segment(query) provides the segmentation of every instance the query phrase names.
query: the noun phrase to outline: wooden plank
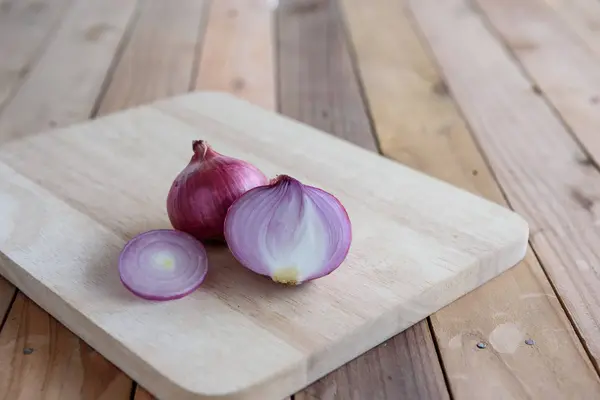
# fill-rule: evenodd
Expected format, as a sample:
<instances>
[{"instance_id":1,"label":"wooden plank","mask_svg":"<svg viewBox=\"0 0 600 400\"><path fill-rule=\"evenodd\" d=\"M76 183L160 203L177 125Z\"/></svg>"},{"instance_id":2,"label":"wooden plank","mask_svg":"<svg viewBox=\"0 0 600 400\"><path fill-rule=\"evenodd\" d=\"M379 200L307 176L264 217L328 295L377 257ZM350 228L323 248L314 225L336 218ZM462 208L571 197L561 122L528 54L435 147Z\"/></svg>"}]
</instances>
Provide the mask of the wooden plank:
<instances>
[{"instance_id":1,"label":"wooden plank","mask_svg":"<svg viewBox=\"0 0 600 400\"><path fill-rule=\"evenodd\" d=\"M413 398L424 399L440 399L449 398L441 373L437 356L427 321L422 321L403 333L384 343L343 367L338 369L301 392L293 396L295 400L333 399L343 400L348 399L409 399Z\"/></svg>"},{"instance_id":2,"label":"wooden plank","mask_svg":"<svg viewBox=\"0 0 600 400\"><path fill-rule=\"evenodd\" d=\"M53 4L29 2L29 13L46 13L19 20L13 20L14 25L2 26L3 33L10 37L21 36L15 41L24 45L14 57L15 62L31 59L34 46L48 45L23 75L25 79L0 113L0 143L30 133L83 120L89 115L122 36L134 11L135 0L76 0L68 3L53 2ZM128 399L131 382L112 365L19 293L15 306L10 310L5 327L0 333L0 341L3 354L0 358L0 392L8 399L26 400L43 394L44 398L76 399L81 397L100 398L106 394L108 399ZM0 290L1 299L12 297L15 289L3 281ZM40 348L34 357L23 352L23 344L32 341L33 349ZM62 6L70 5L59 25L56 18ZM42 43L33 43L43 35L49 36ZM57 24L45 32L40 31L52 24ZM14 28L13 34L8 32L10 26ZM29 33L21 35L22 29ZM40 321L35 325L29 321Z\"/></svg>"},{"instance_id":3,"label":"wooden plank","mask_svg":"<svg viewBox=\"0 0 600 400\"><path fill-rule=\"evenodd\" d=\"M216 90L229 92L267 109L276 109L273 37L273 9L266 0L221 0L212 2L207 28L204 38L198 74L194 85L197 90Z\"/></svg>"},{"instance_id":4,"label":"wooden plank","mask_svg":"<svg viewBox=\"0 0 600 400\"><path fill-rule=\"evenodd\" d=\"M369 150L377 151L377 147L372 135L371 130L349 54L339 17L335 0L298 0L283 2L278 9L277 18L277 34L279 89L281 100L279 106L282 113L295 119L306 122L317 128L343 138Z\"/></svg>"},{"instance_id":5,"label":"wooden plank","mask_svg":"<svg viewBox=\"0 0 600 400\"><path fill-rule=\"evenodd\" d=\"M432 322L448 380L455 398L483 399L494 393L503 398L589 397L600 388L597 377L578 339L535 257L530 251L523 263L482 287L446 307L431 317ZM494 179L478 150L443 80L415 31L401 3L394 0L379 0L366 3L360 0L341 0L355 51L360 74L382 150L385 155L501 204L506 204ZM529 338L535 339L536 352L531 350L523 341ZM481 341L490 347L481 351L475 347ZM376 26L388 26L386 30L377 30Z\"/></svg>"},{"instance_id":6,"label":"wooden plank","mask_svg":"<svg viewBox=\"0 0 600 400\"><path fill-rule=\"evenodd\" d=\"M149 0L144 2L136 26L115 70L105 95L99 107L98 115L102 115L147 103L186 92L189 90L194 70L194 63L197 57L196 50L199 33L203 31L207 1L189 0L180 0L175 4L167 0Z\"/></svg>"},{"instance_id":7,"label":"wooden plank","mask_svg":"<svg viewBox=\"0 0 600 400\"><path fill-rule=\"evenodd\" d=\"M312 2L287 2L278 9L277 16L278 63L280 112L298 120L307 123L373 151L377 149L352 66L336 2L319 0ZM335 371L294 397L298 400L317 398L337 399L358 398L390 398L402 394L409 398L449 398L448 392L427 322L423 321L408 330Z\"/></svg>"},{"instance_id":8,"label":"wooden plank","mask_svg":"<svg viewBox=\"0 0 600 400\"><path fill-rule=\"evenodd\" d=\"M0 58L0 110L12 97L20 85L28 76L30 71L43 53L44 48L52 38L71 0L57 0L53 1L43 0L17 0L0 3L0 54L3 54Z\"/></svg>"},{"instance_id":9,"label":"wooden plank","mask_svg":"<svg viewBox=\"0 0 600 400\"><path fill-rule=\"evenodd\" d=\"M574 35L569 26L562 21L558 14L540 0L507 0L500 4L493 0L479 1L479 5L487 16L491 25L506 42L509 49L521 63L531 79L554 107L584 146L595 163L600 164L600 138L597 133L600 125L600 54L594 54L578 36Z\"/></svg>"},{"instance_id":10,"label":"wooden plank","mask_svg":"<svg viewBox=\"0 0 600 400\"><path fill-rule=\"evenodd\" d=\"M46 399L74 400L81 399L109 399L122 400L127 399L130 392L131 381L100 355L68 331L57 324L53 318L19 292L14 303L10 314L0 335L0 391L2 399L13 400Z\"/></svg>"},{"instance_id":11,"label":"wooden plank","mask_svg":"<svg viewBox=\"0 0 600 400\"><path fill-rule=\"evenodd\" d=\"M53 39L31 71L29 76L0 114L0 143L25 135L58 126L62 126L88 118L127 25L134 12L135 0L78 0L73 3L56 32Z\"/></svg>"},{"instance_id":12,"label":"wooden plank","mask_svg":"<svg viewBox=\"0 0 600 400\"><path fill-rule=\"evenodd\" d=\"M431 0L411 1L412 9L440 65L449 86L480 143L511 205L519 212L527 217L530 223L532 244L559 294L597 367L600 354L600 276L598 272L600 240L597 222L595 200L600 194L600 176L560 120L539 96L531 90L531 83L513 62L504 47L486 28L480 17L465 0L450 0L443 2Z\"/></svg>"},{"instance_id":13,"label":"wooden plank","mask_svg":"<svg viewBox=\"0 0 600 400\"><path fill-rule=\"evenodd\" d=\"M600 2L597 0L543 0L550 6L569 24L571 29L578 34L588 47L594 51L598 55L600 55Z\"/></svg>"}]
</instances>

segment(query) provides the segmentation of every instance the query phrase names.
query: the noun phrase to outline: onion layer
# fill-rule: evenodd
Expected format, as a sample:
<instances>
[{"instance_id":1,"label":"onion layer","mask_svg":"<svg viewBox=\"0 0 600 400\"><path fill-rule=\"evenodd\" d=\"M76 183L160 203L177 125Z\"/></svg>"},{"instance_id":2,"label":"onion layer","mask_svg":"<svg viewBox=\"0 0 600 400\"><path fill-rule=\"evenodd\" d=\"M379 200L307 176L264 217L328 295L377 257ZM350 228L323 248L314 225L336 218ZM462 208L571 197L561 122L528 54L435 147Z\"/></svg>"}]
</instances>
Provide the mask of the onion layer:
<instances>
[{"instance_id":1,"label":"onion layer","mask_svg":"<svg viewBox=\"0 0 600 400\"><path fill-rule=\"evenodd\" d=\"M255 187L269 183L267 177L257 168L248 162L223 155L213 150L205 141L197 140L192 145L194 153L188 164L178 175L172 184L167 197L167 212L173 228L189 233L199 240L214 239L223 239L223 225L227 211L231 204L245 192Z\"/></svg>"},{"instance_id":2,"label":"onion layer","mask_svg":"<svg viewBox=\"0 0 600 400\"><path fill-rule=\"evenodd\" d=\"M322 277L329 274L339 267L347 255L351 244L351 222L343 205L332 195L320 189L305 185L288 175L280 175L271 184L255 188L247 192L234 202L227 214L224 231L227 244L234 257L247 268L259 274L270 277L276 282L293 285Z\"/></svg>"},{"instance_id":3,"label":"onion layer","mask_svg":"<svg viewBox=\"0 0 600 400\"><path fill-rule=\"evenodd\" d=\"M127 243L121 253L119 261L119 272L121 281L127 289L138 296L150 300L170 300L184 297L199 287L205 278L208 269L207 256L204 246L189 234L180 231L170 230L154 230L140 234Z\"/></svg>"}]
</instances>

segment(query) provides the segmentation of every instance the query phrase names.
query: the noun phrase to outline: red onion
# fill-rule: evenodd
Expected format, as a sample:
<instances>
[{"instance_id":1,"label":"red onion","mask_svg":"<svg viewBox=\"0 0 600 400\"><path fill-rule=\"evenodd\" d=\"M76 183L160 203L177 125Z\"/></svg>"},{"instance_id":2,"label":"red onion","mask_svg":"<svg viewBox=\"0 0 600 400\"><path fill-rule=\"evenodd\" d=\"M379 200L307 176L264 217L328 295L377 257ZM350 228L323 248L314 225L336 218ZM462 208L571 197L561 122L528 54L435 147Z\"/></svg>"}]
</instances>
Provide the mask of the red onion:
<instances>
[{"instance_id":1,"label":"red onion","mask_svg":"<svg viewBox=\"0 0 600 400\"><path fill-rule=\"evenodd\" d=\"M127 243L121 253L119 260L119 272L121 281L127 289L138 296L150 300L170 300L183 297L198 288L205 278L208 268L207 255L203 245L189 234L174 230L154 230L138 235Z\"/></svg>"},{"instance_id":2,"label":"red onion","mask_svg":"<svg viewBox=\"0 0 600 400\"><path fill-rule=\"evenodd\" d=\"M225 223L225 238L232 254L245 267L259 274L267 276L279 283L295 285L327 275L339 267L347 255L351 242L351 222L343 205L332 195L320 189L305 185L288 175L281 175L270 184L252 189L235 201L228 211Z\"/></svg>"},{"instance_id":3,"label":"red onion","mask_svg":"<svg viewBox=\"0 0 600 400\"><path fill-rule=\"evenodd\" d=\"M189 233L200 240L211 239L223 239L223 227L226 214L232 203L248 190L268 183L268 179L259 169L247 162L223 155L215 151L204 140L193 141L193 155L187 166L176 177L170 189L167 199L167 212L173 228Z\"/></svg>"}]
</instances>

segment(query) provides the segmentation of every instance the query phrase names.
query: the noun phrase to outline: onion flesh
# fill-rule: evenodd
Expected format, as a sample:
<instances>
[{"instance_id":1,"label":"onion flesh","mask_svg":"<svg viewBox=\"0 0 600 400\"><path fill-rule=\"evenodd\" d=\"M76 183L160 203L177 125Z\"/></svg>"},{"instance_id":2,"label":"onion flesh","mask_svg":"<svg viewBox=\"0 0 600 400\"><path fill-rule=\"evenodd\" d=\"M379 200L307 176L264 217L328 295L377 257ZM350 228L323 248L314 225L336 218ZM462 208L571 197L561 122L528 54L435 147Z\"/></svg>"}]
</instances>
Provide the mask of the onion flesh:
<instances>
[{"instance_id":1,"label":"onion flesh","mask_svg":"<svg viewBox=\"0 0 600 400\"><path fill-rule=\"evenodd\" d=\"M119 263L119 272L121 281L126 288L139 297L149 300L157 300L161 301L177 299L185 296L197 289L205 278L208 268L207 256L204 246L189 234L180 231L163 229L149 231L138 235L127 243L120 254Z\"/></svg>"},{"instance_id":2,"label":"onion flesh","mask_svg":"<svg viewBox=\"0 0 600 400\"><path fill-rule=\"evenodd\" d=\"M247 268L259 274L267 276L279 283L294 285L325 276L337 269L347 256L351 243L351 222L343 205L332 195L318 188L306 185L287 175L281 175L270 184L252 189L235 201L228 211L224 229L226 242L234 257Z\"/></svg>"}]
</instances>

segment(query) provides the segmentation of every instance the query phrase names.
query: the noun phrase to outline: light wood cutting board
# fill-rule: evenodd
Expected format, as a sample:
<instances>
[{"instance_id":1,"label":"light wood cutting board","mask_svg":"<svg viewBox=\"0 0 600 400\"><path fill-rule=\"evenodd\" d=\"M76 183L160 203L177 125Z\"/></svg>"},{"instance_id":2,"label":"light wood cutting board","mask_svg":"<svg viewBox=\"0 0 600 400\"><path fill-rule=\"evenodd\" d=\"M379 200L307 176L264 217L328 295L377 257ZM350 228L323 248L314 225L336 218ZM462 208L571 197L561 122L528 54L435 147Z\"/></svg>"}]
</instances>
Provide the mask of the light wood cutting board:
<instances>
[{"instance_id":1,"label":"light wood cutting board","mask_svg":"<svg viewBox=\"0 0 600 400\"><path fill-rule=\"evenodd\" d=\"M505 271L524 257L528 236L527 222L511 211L312 128L222 93L194 93L104 117L90 122L21 139L0 148L0 272L37 303L160 399L280 399L298 390ZM285 173L335 194L346 207L353 225L353 243L346 261L331 275L298 287L284 287L243 269L223 247L208 247L210 269L205 283L190 296L172 302L150 302L135 297L122 286L117 275L117 258L126 240L148 229L170 228L164 202L173 178L190 160L192 139L206 139L217 151L252 162L270 176Z\"/></svg>"}]
</instances>

